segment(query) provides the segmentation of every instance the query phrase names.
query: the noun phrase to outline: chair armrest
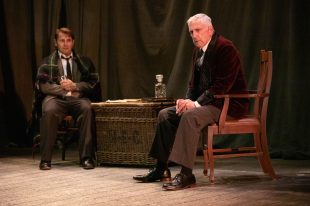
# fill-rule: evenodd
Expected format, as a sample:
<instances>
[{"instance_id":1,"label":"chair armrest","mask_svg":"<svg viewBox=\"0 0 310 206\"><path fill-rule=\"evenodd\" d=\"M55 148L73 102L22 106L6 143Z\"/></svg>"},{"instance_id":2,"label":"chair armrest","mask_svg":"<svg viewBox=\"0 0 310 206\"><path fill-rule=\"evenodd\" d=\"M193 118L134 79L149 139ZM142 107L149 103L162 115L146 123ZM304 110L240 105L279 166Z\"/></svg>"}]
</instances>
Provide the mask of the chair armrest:
<instances>
[{"instance_id":1,"label":"chair armrest","mask_svg":"<svg viewBox=\"0 0 310 206\"><path fill-rule=\"evenodd\" d=\"M229 106L230 98L261 98L268 97L269 95L269 93L261 93L257 91L250 91L256 93L240 94L224 94L214 95L214 98L221 99L219 98L223 98L224 99L224 103L220 116L218 126L219 124L219 132L221 131L225 124L225 122L227 118L227 114Z\"/></svg>"},{"instance_id":2,"label":"chair armrest","mask_svg":"<svg viewBox=\"0 0 310 206\"><path fill-rule=\"evenodd\" d=\"M269 96L269 93L255 93L251 94L226 94L214 95L214 98L251 98L264 97Z\"/></svg>"}]
</instances>

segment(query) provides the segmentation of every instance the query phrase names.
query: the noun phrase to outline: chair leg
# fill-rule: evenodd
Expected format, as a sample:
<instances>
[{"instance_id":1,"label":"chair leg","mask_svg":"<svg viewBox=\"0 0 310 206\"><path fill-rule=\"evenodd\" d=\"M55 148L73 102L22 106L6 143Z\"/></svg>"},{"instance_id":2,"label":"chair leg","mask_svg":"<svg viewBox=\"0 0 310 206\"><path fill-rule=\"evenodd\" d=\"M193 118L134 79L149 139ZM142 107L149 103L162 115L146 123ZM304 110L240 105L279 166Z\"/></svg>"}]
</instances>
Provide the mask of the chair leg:
<instances>
[{"instance_id":1,"label":"chair leg","mask_svg":"<svg viewBox=\"0 0 310 206\"><path fill-rule=\"evenodd\" d=\"M208 146L207 149L209 164L210 168L210 172L209 179L210 183L214 183L215 178L214 177L214 165L213 148L213 133L212 129L208 129L208 141L207 139L208 143L207 142Z\"/></svg>"},{"instance_id":2,"label":"chair leg","mask_svg":"<svg viewBox=\"0 0 310 206\"><path fill-rule=\"evenodd\" d=\"M263 156L262 145L260 139L260 135L259 133L255 133L253 134L256 150L257 153L261 153L258 155L258 159L262 169L265 174L269 173L268 172L268 170L266 166L265 160Z\"/></svg>"},{"instance_id":3,"label":"chair leg","mask_svg":"<svg viewBox=\"0 0 310 206\"><path fill-rule=\"evenodd\" d=\"M65 156L66 146L64 142L62 149L62 158L63 162L65 160Z\"/></svg>"},{"instance_id":4,"label":"chair leg","mask_svg":"<svg viewBox=\"0 0 310 206\"><path fill-rule=\"evenodd\" d=\"M35 137L34 135L32 149L32 156L34 160L34 156L36 148L40 147L40 136L38 133Z\"/></svg>"},{"instance_id":5,"label":"chair leg","mask_svg":"<svg viewBox=\"0 0 310 206\"><path fill-rule=\"evenodd\" d=\"M40 143L37 143L33 145L32 148L32 156L34 160L34 158L35 154L34 156L36 148L39 147Z\"/></svg>"},{"instance_id":6,"label":"chair leg","mask_svg":"<svg viewBox=\"0 0 310 206\"><path fill-rule=\"evenodd\" d=\"M208 172L209 166L208 167L209 163L208 150L207 146L205 146L204 150L203 148L204 162L204 169L203 174L206 176L208 176Z\"/></svg>"},{"instance_id":7,"label":"chair leg","mask_svg":"<svg viewBox=\"0 0 310 206\"><path fill-rule=\"evenodd\" d=\"M61 147L62 151L62 159L64 162L65 158L65 153L66 151L69 138L68 135L69 135L68 132L69 134L68 130L67 133L63 136L62 149Z\"/></svg>"},{"instance_id":8,"label":"chair leg","mask_svg":"<svg viewBox=\"0 0 310 206\"><path fill-rule=\"evenodd\" d=\"M267 172L273 179L278 179L278 176L276 175L274 170L272 166L269 154L267 140L266 132L267 131L263 130L260 137L261 137L261 146L263 153L264 164Z\"/></svg>"}]
</instances>

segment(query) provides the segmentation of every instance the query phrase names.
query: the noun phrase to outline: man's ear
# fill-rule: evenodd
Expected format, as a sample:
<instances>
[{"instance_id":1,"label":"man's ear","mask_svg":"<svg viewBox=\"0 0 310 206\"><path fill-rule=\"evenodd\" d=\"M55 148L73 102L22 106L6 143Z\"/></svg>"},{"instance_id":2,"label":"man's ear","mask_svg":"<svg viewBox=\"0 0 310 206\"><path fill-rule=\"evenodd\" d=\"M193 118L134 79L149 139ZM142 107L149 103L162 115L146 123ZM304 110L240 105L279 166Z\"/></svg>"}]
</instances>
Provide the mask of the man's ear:
<instances>
[{"instance_id":1,"label":"man's ear","mask_svg":"<svg viewBox=\"0 0 310 206\"><path fill-rule=\"evenodd\" d=\"M57 42L58 41L54 40L54 44L57 49Z\"/></svg>"}]
</instances>

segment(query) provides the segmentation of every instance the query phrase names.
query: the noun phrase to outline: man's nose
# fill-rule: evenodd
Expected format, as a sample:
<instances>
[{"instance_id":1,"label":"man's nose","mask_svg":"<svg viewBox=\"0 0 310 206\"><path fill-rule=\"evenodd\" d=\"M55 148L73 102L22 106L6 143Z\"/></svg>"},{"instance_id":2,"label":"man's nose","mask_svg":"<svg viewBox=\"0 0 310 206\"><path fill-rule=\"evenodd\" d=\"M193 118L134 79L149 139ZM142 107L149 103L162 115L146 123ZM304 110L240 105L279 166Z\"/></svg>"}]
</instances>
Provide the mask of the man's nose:
<instances>
[{"instance_id":1,"label":"man's nose","mask_svg":"<svg viewBox=\"0 0 310 206\"><path fill-rule=\"evenodd\" d=\"M197 38L197 32L193 32L192 34L192 38L195 39Z\"/></svg>"}]
</instances>

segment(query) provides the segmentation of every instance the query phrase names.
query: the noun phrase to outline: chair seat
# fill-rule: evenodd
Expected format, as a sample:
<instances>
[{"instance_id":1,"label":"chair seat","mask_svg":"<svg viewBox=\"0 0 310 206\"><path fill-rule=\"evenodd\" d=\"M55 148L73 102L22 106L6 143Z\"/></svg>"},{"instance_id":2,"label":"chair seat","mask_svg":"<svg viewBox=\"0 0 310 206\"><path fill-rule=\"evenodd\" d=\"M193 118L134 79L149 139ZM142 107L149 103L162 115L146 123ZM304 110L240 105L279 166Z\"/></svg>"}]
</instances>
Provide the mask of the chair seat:
<instances>
[{"instance_id":1,"label":"chair seat","mask_svg":"<svg viewBox=\"0 0 310 206\"><path fill-rule=\"evenodd\" d=\"M259 131L260 123L259 119L258 119L254 117L244 117L246 118L239 119L227 120L223 126L223 127L219 129L219 125L215 123L209 126L208 125L208 129L212 129L214 134L239 134L252 133L256 131Z\"/></svg>"},{"instance_id":2,"label":"chair seat","mask_svg":"<svg viewBox=\"0 0 310 206\"><path fill-rule=\"evenodd\" d=\"M229 125L239 124L252 125L256 125L260 124L259 119L258 119L254 117L246 117L241 119L237 119L229 120L225 121L225 126L226 124ZM209 126L219 126L215 123L214 123Z\"/></svg>"}]
</instances>

